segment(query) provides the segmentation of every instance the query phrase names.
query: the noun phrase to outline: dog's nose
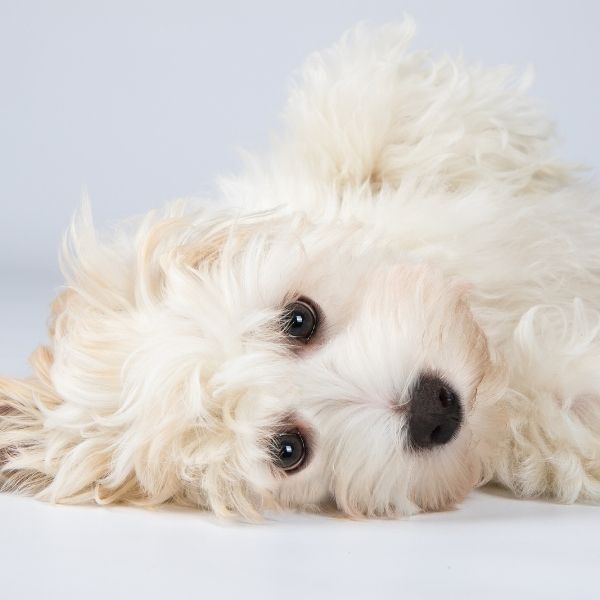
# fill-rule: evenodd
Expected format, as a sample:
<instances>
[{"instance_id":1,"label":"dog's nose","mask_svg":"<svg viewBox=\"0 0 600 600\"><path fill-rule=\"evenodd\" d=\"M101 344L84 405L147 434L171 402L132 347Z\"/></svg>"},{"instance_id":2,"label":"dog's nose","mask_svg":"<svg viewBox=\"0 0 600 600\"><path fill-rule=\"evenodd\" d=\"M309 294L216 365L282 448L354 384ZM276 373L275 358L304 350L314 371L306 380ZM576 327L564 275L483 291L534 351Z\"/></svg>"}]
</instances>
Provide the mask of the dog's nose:
<instances>
[{"instance_id":1,"label":"dog's nose","mask_svg":"<svg viewBox=\"0 0 600 600\"><path fill-rule=\"evenodd\" d=\"M412 391L409 406L408 429L408 440L411 447L417 449L426 449L445 444L452 439L460 427L462 420L462 408L458 395L446 382L434 375L426 374L419 377Z\"/></svg>"}]
</instances>

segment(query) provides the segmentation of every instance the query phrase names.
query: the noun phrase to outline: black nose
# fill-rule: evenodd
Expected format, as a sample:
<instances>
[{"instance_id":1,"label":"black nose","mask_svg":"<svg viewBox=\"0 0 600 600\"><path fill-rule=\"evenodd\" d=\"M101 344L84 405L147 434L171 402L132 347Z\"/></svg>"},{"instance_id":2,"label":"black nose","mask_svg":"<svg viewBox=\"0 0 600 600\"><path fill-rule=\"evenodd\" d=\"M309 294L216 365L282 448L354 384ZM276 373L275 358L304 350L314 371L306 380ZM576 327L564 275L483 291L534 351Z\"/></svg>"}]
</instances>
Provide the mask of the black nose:
<instances>
[{"instance_id":1,"label":"black nose","mask_svg":"<svg viewBox=\"0 0 600 600\"><path fill-rule=\"evenodd\" d=\"M412 390L409 408L408 427L408 439L411 447L417 449L426 449L445 444L452 439L460 427L462 420L462 408L458 395L448 384L436 376L428 374L420 377Z\"/></svg>"}]
</instances>

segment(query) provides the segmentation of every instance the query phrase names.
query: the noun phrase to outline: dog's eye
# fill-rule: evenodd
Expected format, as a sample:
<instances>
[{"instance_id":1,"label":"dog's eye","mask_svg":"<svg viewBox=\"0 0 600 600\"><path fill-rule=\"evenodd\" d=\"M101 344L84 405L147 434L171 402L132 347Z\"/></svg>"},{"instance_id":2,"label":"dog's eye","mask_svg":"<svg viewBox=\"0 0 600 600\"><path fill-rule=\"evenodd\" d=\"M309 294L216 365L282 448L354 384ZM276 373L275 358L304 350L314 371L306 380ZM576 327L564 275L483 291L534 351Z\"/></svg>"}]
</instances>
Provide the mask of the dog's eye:
<instances>
[{"instance_id":1,"label":"dog's eye","mask_svg":"<svg viewBox=\"0 0 600 600\"><path fill-rule=\"evenodd\" d=\"M283 330L289 337L307 342L312 337L316 330L318 325L318 316L317 311L310 301L304 299L295 301L285 307L282 322L282 326Z\"/></svg>"},{"instance_id":2,"label":"dog's eye","mask_svg":"<svg viewBox=\"0 0 600 600\"><path fill-rule=\"evenodd\" d=\"M277 434L272 441L272 450L276 466L287 472L293 471L299 468L304 463L307 454L305 442L303 436L297 431Z\"/></svg>"}]
</instances>

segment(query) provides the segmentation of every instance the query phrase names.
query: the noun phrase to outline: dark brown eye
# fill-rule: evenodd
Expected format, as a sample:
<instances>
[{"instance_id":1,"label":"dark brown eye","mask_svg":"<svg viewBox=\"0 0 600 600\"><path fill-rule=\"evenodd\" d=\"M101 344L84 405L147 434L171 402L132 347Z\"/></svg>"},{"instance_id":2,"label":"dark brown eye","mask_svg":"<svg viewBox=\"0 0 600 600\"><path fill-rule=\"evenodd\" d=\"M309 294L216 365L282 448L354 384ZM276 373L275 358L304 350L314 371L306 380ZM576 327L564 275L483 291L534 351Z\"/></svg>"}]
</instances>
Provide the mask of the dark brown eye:
<instances>
[{"instance_id":1,"label":"dark brown eye","mask_svg":"<svg viewBox=\"0 0 600 600\"><path fill-rule=\"evenodd\" d=\"M291 303L285 307L282 322L282 326L283 330L289 337L303 341L308 341L312 337L316 330L318 325L318 317L317 312L313 305L307 300L298 300Z\"/></svg>"},{"instance_id":2,"label":"dark brown eye","mask_svg":"<svg viewBox=\"0 0 600 600\"><path fill-rule=\"evenodd\" d=\"M285 471L292 471L298 469L305 461L307 454L307 450L303 436L297 431L292 432L280 433L272 439L272 452L276 466Z\"/></svg>"}]
</instances>

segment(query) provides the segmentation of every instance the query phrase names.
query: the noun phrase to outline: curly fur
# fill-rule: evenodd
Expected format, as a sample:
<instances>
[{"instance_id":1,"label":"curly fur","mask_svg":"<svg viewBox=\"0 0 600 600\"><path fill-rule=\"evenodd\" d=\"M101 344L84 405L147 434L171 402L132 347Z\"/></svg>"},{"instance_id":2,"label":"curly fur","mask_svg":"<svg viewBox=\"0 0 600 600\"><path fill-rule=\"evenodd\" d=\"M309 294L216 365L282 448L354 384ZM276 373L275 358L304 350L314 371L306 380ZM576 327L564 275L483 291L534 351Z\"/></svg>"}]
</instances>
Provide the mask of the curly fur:
<instances>
[{"instance_id":1,"label":"curly fur","mask_svg":"<svg viewBox=\"0 0 600 600\"><path fill-rule=\"evenodd\" d=\"M61 255L67 285L52 306L49 347L38 348L32 357L33 375L29 380L0 379L0 459L3 487L59 502L181 503L254 518L265 508L283 507L319 510L333 503L349 515L395 515L442 508L460 501L474 486L494 480L525 496L547 495L565 502L600 499L600 209L597 192L579 180L575 169L556 158L551 126L524 92L528 84L504 68L492 70L408 49L414 27L410 20L399 26L353 30L331 49L311 56L290 96L282 135L267 158L250 158L244 174L222 181L223 204L192 207L178 201L103 239L97 236L86 207L73 222ZM406 442L408 396L419 372L439 372L459 393L466 419L451 443L428 452L409 451ZM301 295L317 300L325 320L315 341L303 348L290 346L279 326L282 306ZM310 432L310 462L304 470L286 476L273 465L268 440L292 420Z\"/></svg>"}]
</instances>

